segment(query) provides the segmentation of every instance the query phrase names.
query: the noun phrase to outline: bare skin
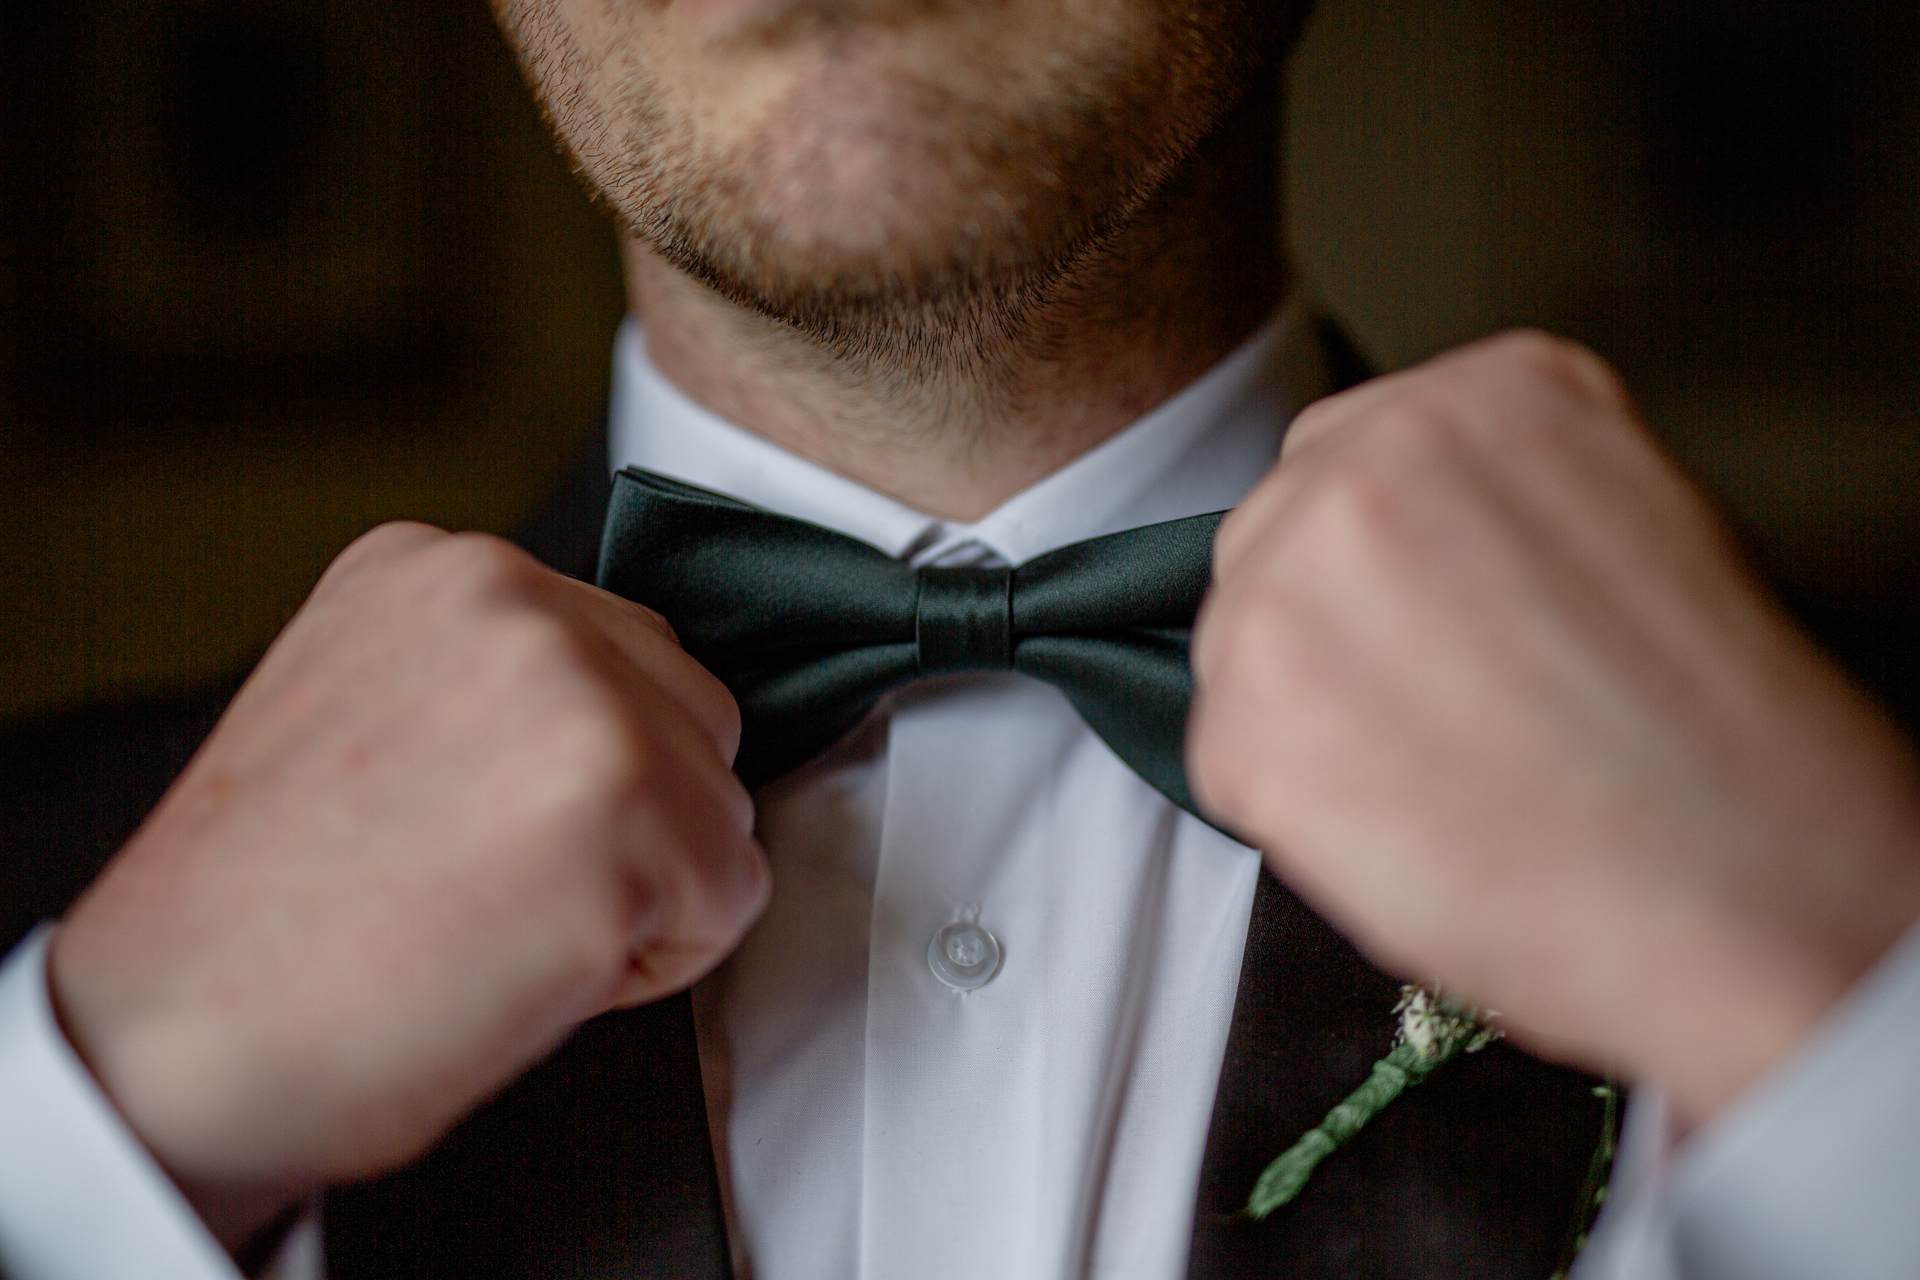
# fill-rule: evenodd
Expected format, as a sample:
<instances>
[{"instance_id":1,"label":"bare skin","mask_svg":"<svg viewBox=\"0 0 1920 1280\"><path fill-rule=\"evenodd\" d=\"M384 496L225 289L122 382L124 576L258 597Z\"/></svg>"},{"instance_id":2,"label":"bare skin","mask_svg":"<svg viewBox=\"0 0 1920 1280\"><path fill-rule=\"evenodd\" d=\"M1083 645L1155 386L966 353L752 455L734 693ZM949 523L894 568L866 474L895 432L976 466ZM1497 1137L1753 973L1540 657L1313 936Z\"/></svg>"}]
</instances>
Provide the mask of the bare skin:
<instances>
[{"instance_id":1,"label":"bare skin","mask_svg":"<svg viewBox=\"0 0 1920 1280\"><path fill-rule=\"evenodd\" d=\"M1312 407L1292 428L1281 464L1224 526L1216 547L1217 585L1197 629L1190 761L1196 788L1235 828L1258 838L1274 866L1393 971L1437 978L1502 1013L1519 1038L1549 1054L1662 1084L1685 1124L1704 1123L1794 1047L1920 913L1920 769L1900 736L1816 654L1757 589L1717 521L1649 439L1611 373L1588 352L1535 334L1495 340Z\"/></svg>"},{"instance_id":2,"label":"bare skin","mask_svg":"<svg viewBox=\"0 0 1920 1280\"><path fill-rule=\"evenodd\" d=\"M1691 1118L1703 1119L1792 1045L1916 912L1914 764L1906 748L1773 613L1592 360L1527 339L1357 391L1304 417L1280 467L1222 536L1218 590L1199 633L1194 775L1209 801L1389 966L1446 980L1507 1010L1533 1044L1668 1083ZM67 918L51 955L53 993L69 1034L117 1106L226 1242L238 1243L315 1186L403 1163L589 1015L689 984L731 949L769 892L747 801L727 771L736 731L725 693L678 650L658 619L541 569L498 543L406 526L375 531L331 569L162 806ZM940 516L972 518L1097 443L1186 383L1258 324L1286 288L1274 191L1278 65L1293 24L1268 0L1195 5L1156 0L495 0L559 133L630 234L629 281L660 365L692 394L752 431Z\"/></svg>"},{"instance_id":3,"label":"bare skin","mask_svg":"<svg viewBox=\"0 0 1920 1280\"><path fill-rule=\"evenodd\" d=\"M337 559L166 799L66 919L51 954L52 987L66 1032L118 1108L227 1244L235 1245L315 1188L400 1164L590 1015L663 996L695 980L733 945L765 904L770 878L752 833L752 805L728 767L738 739L737 712L722 685L680 651L665 623L636 606L557 575L500 541L396 524L367 535Z\"/></svg>"},{"instance_id":4,"label":"bare skin","mask_svg":"<svg viewBox=\"0 0 1920 1280\"><path fill-rule=\"evenodd\" d=\"M897 381L849 377L843 362L788 324L736 304L677 270L637 238L623 241L630 293L645 319L650 356L674 383L717 413L780 445L927 513L958 521L973 521L1131 423L1206 371L1271 314L1287 287L1277 196L1279 110L1268 85L1241 111L1194 165L1124 236L1092 255L1030 307L1024 341L1002 344L990 376Z\"/></svg>"}]
</instances>

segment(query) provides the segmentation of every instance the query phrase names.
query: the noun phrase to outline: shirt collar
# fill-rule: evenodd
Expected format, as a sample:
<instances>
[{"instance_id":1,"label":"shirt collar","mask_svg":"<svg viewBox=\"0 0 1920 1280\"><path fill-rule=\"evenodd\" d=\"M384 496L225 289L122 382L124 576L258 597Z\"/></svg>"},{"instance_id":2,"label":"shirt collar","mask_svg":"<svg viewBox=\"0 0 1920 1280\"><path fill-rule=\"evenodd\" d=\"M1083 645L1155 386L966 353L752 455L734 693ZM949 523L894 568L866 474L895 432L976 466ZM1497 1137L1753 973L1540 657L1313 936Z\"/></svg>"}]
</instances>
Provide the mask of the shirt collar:
<instances>
[{"instance_id":1,"label":"shirt collar","mask_svg":"<svg viewBox=\"0 0 1920 1280\"><path fill-rule=\"evenodd\" d=\"M1313 311L1296 300L1195 382L1134 423L970 524L927 515L782 449L713 414L670 383L648 357L640 326L630 317L616 335L610 422L611 461L615 469L634 465L847 534L915 564L949 563L986 557L1016 565L1060 546L1143 525L1226 509L1236 505L1274 463L1287 422L1306 404L1331 390Z\"/></svg>"}]
</instances>

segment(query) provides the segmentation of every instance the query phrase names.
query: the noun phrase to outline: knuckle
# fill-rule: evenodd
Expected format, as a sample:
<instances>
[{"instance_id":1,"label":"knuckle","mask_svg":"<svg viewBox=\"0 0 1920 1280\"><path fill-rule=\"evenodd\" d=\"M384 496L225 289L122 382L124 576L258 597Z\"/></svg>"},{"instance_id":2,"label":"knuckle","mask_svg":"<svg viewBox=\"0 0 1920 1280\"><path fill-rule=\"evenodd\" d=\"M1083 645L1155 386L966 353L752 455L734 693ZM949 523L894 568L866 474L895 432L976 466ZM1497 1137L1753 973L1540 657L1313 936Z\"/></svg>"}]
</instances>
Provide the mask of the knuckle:
<instances>
[{"instance_id":1,"label":"knuckle","mask_svg":"<svg viewBox=\"0 0 1920 1280\"><path fill-rule=\"evenodd\" d=\"M659 770L648 742L634 732L611 708L592 698L577 698L555 716L542 739L541 754L551 771L575 781L582 794L600 803L618 802L647 787Z\"/></svg>"},{"instance_id":2,"label":"knuckle","mask_svg":"<svg viewBox=\"0 0 1920 1280\"><path fill-rule=\"evenodd\" d=\"M1584 347L1575 346L1570 357L1572 373L1590 398L1618 412L1636 415L1632 397L1618 372L1597 354Z\"/></svg>"},{"instance_id":3,"label":"knuckle","mask_svg":"<svg viewBox=\"0 0 1920 1280\"><path fill-rule=\"evenodd\" d=\"M583 858L595 862L618 826L635 767L630 743L612 717L596 713L592 707L576 704L544 712L544 719L532 725L516 722L512 729L513 788L493 804L511 819L505 824L512 829L538 835L525 843L529 852L552 858L554 849L571 850L574 856L555 860L571 865Z\"/></svg>"},{"instance_id":4,"label":"knuckle","mask_svg":"<svg viewBox=\"0 0 1920 1280\"><path fill-rule=\"evenodd\" d=\"M1287 427L1284 443L1289 452L1296 453L1308 446L1338 422L1351 391L1321 398L1310 403L1297 413Z\"/></svg>"},{"instance_id":5,"label":"knuckle","mask_svg":"<svg viewBox=\"0 0 1920 1280\"><path fill-rule=\"evenodd\" d=\"M559 753L625 812L635 816L647 832L638 842L644 866L678 865L679 852L746 836L751 828L751 805L730 773L709 758L710 751L684 716L661 716L608 697L577 714Z\"/></svg>"},{"instance_id":6,"label":"knuckle","mask_svg":"<svg viewBox=\"0 0 1920 1280\"><path fill-rule=\"evenodd\" d=\"M320 584L330 586L373 566L387 564L451 536L429 525L410 521L392 521L377 526L356 538L334 558L322 575Z\"/></svg>"},{"instance_id":7,"label":"knuckle","mask_svg":"<svg viewBox=\"0 0 1920 1280\"><path fill-rule=\"evenodd\" d=\"M1506 358L1549 365L1562 358L1565 351L1573 348L1576 344L1540 328L1526 327L1512 330L1496 336L1488 345L1491 351Z\"/></svg>"},{"instance_id":8,"label":"knuckle","mask_svg":"<svg viewBox=\"0 0 1920 1280\"><path fill-rule=\"evenodd\" d=\"M664 809L688 809L701 803L701 789L676 742L669 742L658 725L630 714L623 717L618 746L608 748L608 767L611 785L616 787L623 803L633 807L649 805Z\"/></svg>"},{"instance_id":9,"label":"knuckle","mask_svg":"<svg viewBox=\"0 0 1920 1280\"><path fill-rule=\"evenodd\" d=\"M1460 359L1437 361L1383 383L1364 413L1343 432L1348 446L1340 451L1340 468L1393 466L1424 460L1437 450L1457 447L1467 439L1476 413L1477 382L1463 373Z\"/></svg>"},{"instance_id":10,"label":"knuckle","mask_svg":"<svg viewBox=\"0 0 1920 1280\"><path fill-rule=\"evenodd\" d=\"M529 587L541 572L536 562L506 541L489 535L474 533L450 534L418 561L418 570L424 577L443 584L464 595L490 596Z\"/></svg>"},{"instance_id":11,"label":"knuckle","mask_svg":"<svg viewBox=\"0 0 1920 1280\"><path fill-rule=\"evenodd\" d=\"M629 948L635 964L652 972L654 985L663 990L689 983L723 957L739 939L766 901L768 880L763 856L749 834L719 831L701 840L674 843L656 853L643 873L635 877L629 893Z\"/></svg>"},{"instance_id":12,"label":"knuckle","mask_svg":"<svg viewBox=\"0 0 1920 1280\"><path fill-rule=\"evenodd\" d=\"M383 523L368 531L355 540L343 554L375 555L396 550L406 550L426 542L443 540L451 536L431 526L415 521L396 520Z\"/></svg>"},{"instance_id":13,"label":"knuckle","mask_svg":"<svg viewBox=\"0 0 1920 1280\"><path fill-rule=\"evenodd\" d=\"M1289 705L1295 701L1294 692L1302 683L1300 674L1307 665L1305 637L1295 610L1279 599L1249 611L1238 644L1231 650L1222 678L1231 699L1227 719L1249 725L1257 722L1260 707Z\"/></svg>"},{"instance_id":14,"label":"knuckle","mask_svg":"<svg viewBox=\"0 0 1920 1280\"><path fill-rule=\"evenodd\" d=\"M1411 394L1379 406L1363 424L1357 424L1345 449L1290 495L1285 520L1263 546L1261 556L1242 558L1270 569L1283 549L1288 557L1319 561L1361 549L1392 545L1405 537L1410 523L1409 510L1421 491L1458 465L1470 449L1471 427L1442 399ZM1227 521L1220 536L1231 552L1244 555L1255 532Z\"/></svg>"},{"instance_id":15,"label":"knuckle","mask_svg":"<svg viewBox=\"0 0 1920 1280\"><path fill-rule=\"evenodd\" d=\"M1627 400L1625 389L1617 374L1607 362L1586 345L1540 330L1531 329L1513 332L1497 340L1497 349L1536 376L1584 398L1598 400L1610 404L1624 404Z\"/></svg>"},{"instance_id":16,"label":"knuckle","mask_svg":"<svg viewBox=\"0 0 1920 1280\"><path fill-rule=\"evenodd\" d=\"M717 731L717 742L730 763L737 752L743 733L742 716L737 702L729 689L716 677L709 675L711 723Z\"/></svg>"},{"instance_id":17,"label":"knuckle","mask_svg":"<svg viewBox=\"0 0 1920 1280\"><path fill-rule=\"evenodd\" d=\"M1467 430L1462 411L1455 397L1430 394L1403 397L1383 407L1373 420L1362 456L1374 472L1383 474L1428 463L1436 451L1450 449L1462 443Z\"/></svg>"},{"instance_id":18,"label":"knuckle","mask_svg":"<svg viewBox=\"0 0 1920 1280\"><path fill-rule=\"evenodd\" d=\"M656 650L649 664L640 669L638 682L632 686L632 692L647 691L646 703L659 708L671 708L674 719L683 719L701 734L701 741L719 749L721 755L730 762L739 744L742 723L739 707L731 691L722 680L675 646Z\"/></svg>"},{"instance_id":19,"label":"knuckle","mask_svg":"<svg viewBox=\"0 0 1920 1280\"><path fill-rule=\"evenodd\" d=\"M511 545L484 535L447 535L392 565L377 587L373 606L394 625L419 640L434 643L452 666L460 655L494 679L534 678L564 667L580 668L589 646L542 591L539 576L547 572Z\"/></svg>"},{"instance_id":20,"label":"knuckle","mask_svg":"<svg viewBox=\"0 0 1920 1280\"><path fill-rule=\"evenodd\" d=\"M498 695L522 700L533 690L552 696L552 686L561 681L576 681L589 670L587 643L564 619L536 609L510 609L487 617L483 625L474 629L475 642L485 650L481 660L491 676L486 685Z\"/></svg>"},{"instance_id":21,"label":"knuckle","mask_svg":"<svg viewBox=\"0 0 1920 1280\"><path fill-rule=\"evenodd\" d=\"M629 601L617 596L613 598L623 607L629 610L642 625L658 634L675 645L679 646L679 638L677 632L666 618L658 612L637 602Z\"/></svg>"},{"instance_id":22,"label":"knuckle","mask_svg":"<svg viewBox=\"0 0 1920 1280\"><path fill-rule=\"evenodd\" d=\"M607 812L660 784L661 767L655 745L636 726L617 695L580 655L581 642L559 621L535 615L515 618L495 627L483 653L456 674L465 701L489 707L487 732L501 736L524 771L522 791L537 791L553 809L575 811L588 807Z\"/></svg>"},{"instance_id":23,"label":"knuckle","mask_svg":"<svg viewBox=\"0 0 1920 1280\"><path fill-rule=\"evenodd\" d=\"M1582 346L1544 330L1528 328L1501 334L1488 341L1482 349L1485 357L1494 362L1518 368L1535 377L1565 382L1574 373L1580 360L1591 357Z\"/></svg>"},{"instance_id":24,"label":"knuckle","mask_svg":"<svg viewBox=\"0 0 1920 1280\"><path fill-rule=\"evenodd\" d=\"M706 931L730 941L757 896L753 864L759 856L750 838L742 833L731 839L720 840L706 846L705 855L692 860L694 870L692 890L697 911L706 922Z\"/></svg>"},{"instance_id":25,"label":"knuckle","mask_svg":"<svg viewBox=\"0 0 1920 1280\"><path fill-rule=\"evenodd\" d=\"M1368 467L1355 467L1327 479L1303 505L1300 520L1300 542L1307 548L1318 548L1321 554L1345 562L1357 554L1373 555L1396 542L1402 522L1400 518L1401 492L1391 473Z\"/></svg>"}]
</instances>

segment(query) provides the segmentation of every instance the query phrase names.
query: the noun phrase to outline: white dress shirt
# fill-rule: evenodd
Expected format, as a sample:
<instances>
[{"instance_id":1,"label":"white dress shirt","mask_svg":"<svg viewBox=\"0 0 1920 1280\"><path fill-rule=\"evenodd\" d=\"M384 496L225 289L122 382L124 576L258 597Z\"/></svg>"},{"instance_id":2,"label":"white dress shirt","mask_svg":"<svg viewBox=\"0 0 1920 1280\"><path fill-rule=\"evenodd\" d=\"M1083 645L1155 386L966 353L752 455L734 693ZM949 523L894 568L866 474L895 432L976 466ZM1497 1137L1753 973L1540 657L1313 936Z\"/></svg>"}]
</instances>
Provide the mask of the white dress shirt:
<instances>
[{"instance_id":1,"label":"white dress shirt","mask_svg":"<svg viewBox=\"0 0 1920 1280\"><path fill-rule=\"evenodd\" d=\"M846 743L757 793L760 834L775 867L775 899L737 954L695 992L701 1052L735 1251L744 1280L1131 1277L1177 1280L1184 1268L1197 1179L1257 872L1258 856L1177 810L1122 765L1051 688L1011 673L923 681L888 699ZM1609 1211L1579 1272L1584 1280L1920 1276L1920 1109L1905 1091L1920 1058L1920 931L1855 992L1799 1056L1681 1149L1672 1149L1657 1099L1635 1102ZM1191 387L1125 431L969 526L935 520L773 447L696 406L653 369L631 325L617 339L611 456L844 532L916 564L1017 563L1077 539L1232 506L1271 464L1291 414L1326 388L1310 315L1290 310ZM75 1059L47 1008L43 930L0 967L0 1266L11 1280L233 1280L235 1271ZM978 923L1000 942L1002 963L986 985L961 993L935 978L926 951L938 929L956 920ZM316 1234L300 1231L275 1269L289 1278L321 1274Z\"/></svg>"},{"instance_id":2,"label":"white dress shirt","mask_svg":"<svg viewBox=\"0 0 1920 1280\"><path fill-rule=\"evenodd\" d=\"M759 831L774 868L774 902L738 952L696 992L696 1012L739 1273L761 1280L974 1280L987 1276L1177 1278L1184 1271L1200 1163L1237 986L1259 857L1173 806L1126 767L1053 688L1021 675L992 673L932 680L892 698L839 750L758 793ZM970 525L935 520L716 419L653 368L634 328L618 339L610 448L615 467L637 465L840 531L914 564L1015 564L1081 539L1234 506L1275 461L1285 423L1326 387L1313 325L1291 309L1200 380L1132 426ZM930 970L927 947L941 927L964 919L987 929L1004 949L998 972L982 988L948 988Z\"/></svg>"}]
</instances>

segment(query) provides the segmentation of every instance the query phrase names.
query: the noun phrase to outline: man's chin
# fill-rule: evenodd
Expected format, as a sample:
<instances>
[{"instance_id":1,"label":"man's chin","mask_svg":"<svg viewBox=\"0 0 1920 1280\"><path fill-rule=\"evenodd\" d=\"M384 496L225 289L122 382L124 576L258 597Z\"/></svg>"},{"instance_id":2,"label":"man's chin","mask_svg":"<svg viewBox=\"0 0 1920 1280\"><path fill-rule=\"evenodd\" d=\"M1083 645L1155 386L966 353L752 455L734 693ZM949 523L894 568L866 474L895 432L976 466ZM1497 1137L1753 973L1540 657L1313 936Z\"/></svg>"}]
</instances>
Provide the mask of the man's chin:
<instances>
[{"instance_id":1,"label":"man's chin","mask_svg":"<svg viewBox=\"0 0 1920 1280\"><path fill-rule=\"evenodd\" d=\"M1265 0L1218 0L1219 11L1174 0L614 0L495 0L561 132L608 204L660 257L734 299L817 332L845 333L885 316L974 313L1029 296L1136 214L1264 70L1244 52L1269 47Z\"/></svg>"},{"instance_id":2,"label":"man's chin","mask_svg":"<svg viewBox=\"0 0 1920 1280\"><path fill-rule=\"evenodd\" d=\"M959 318L999 312L1016 303L1031 283L1047 274L1048 254L1012 235L1000 236L996 256L956 251L961 237L933 213L902 230L913 232L878 240L837 238L827 226L809 226L797 215L777 225L741 223L728 210L707 210L634 228L657 255L727 299L835 345L859 346L879 332L896 333L928 324L941 331Z\"/></svg>"},{"instance_id":3,"label":"man's chin","mask_svg":"<svg viewBox=\"0 0 1920 1280\"><path fill-rule=\"evenodd\" d=\"M959 0L671 0L671 5L705 27L709 48L766 48L787 46L798 40L825 37L843 38L865 30L899 28L970 8Z\"/></svg>"}]
</instances>

